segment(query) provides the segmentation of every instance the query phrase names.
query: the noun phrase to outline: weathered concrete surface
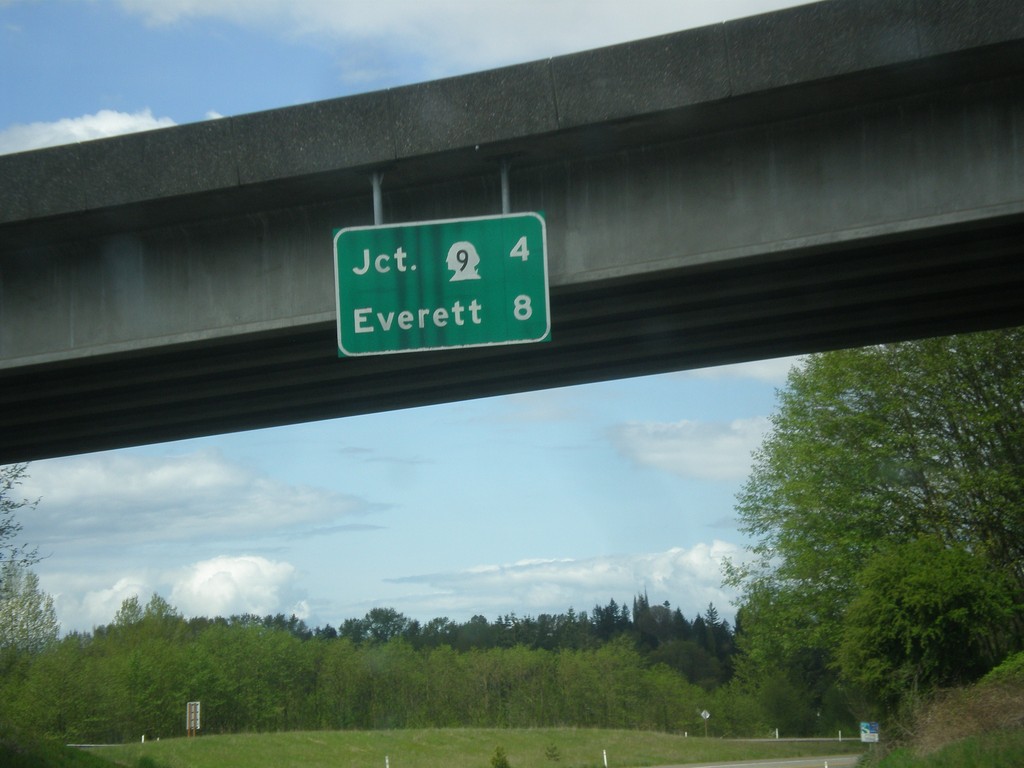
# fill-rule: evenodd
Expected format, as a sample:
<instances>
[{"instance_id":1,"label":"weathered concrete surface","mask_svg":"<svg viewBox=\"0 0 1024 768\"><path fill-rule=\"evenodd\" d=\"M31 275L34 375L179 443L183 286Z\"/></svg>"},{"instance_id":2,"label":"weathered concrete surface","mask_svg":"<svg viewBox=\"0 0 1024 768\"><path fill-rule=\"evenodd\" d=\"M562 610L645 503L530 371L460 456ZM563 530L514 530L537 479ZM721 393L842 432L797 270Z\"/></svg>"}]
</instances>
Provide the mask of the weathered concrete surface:
<instances>
[{"instance_id":1,"label":"weathered concrete surface","mask_svg":"<svg viewBox=\"0 0 1024 768\"><path fill-rule=\"evenodd\" d=\"M84 144L0 157L0 462L708 364L1024 322L1024 17L1016 0L834 1L589 52L426 84ZM548 224L554 342L545 345L361 360L335 359L331 229L372 222L369 173L383 169L387 221L412 221L496 213L500 208L499 159L510 159L513 210L543 210Z\"/></svg>"}]
</instances>

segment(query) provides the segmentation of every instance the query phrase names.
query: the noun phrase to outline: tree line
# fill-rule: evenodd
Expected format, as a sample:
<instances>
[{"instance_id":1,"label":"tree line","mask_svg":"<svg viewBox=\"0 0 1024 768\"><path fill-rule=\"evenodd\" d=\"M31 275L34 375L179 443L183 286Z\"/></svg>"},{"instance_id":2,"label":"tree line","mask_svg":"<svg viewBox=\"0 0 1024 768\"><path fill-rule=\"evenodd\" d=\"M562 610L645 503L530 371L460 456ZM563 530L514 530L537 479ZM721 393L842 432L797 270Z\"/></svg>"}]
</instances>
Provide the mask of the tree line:
<instances>
[{"instance_id":1,"label":"tree line","mask_svg":"<svg viewBox=\"0 0 1024 768\"><path fill-rule=\"evenodd\" d=\"M587 612L527 617L504 616L490 622L479 615L462 624L439 618L422 626L392 609L378 608L339 627L309 628L297 617L248 615L186 619L156 594L143 606L136 597L125 601L111 624L48 642L41 648L6 648L0 685L0 716L21 730L41 732L69 742L111 742L183 735L185 702L201 700L204 733L286 730L477 726L484 727L565 726L697 730L711 690L721 686L728 674L733 632L713 606L690 622L666 603L650 606L645 594L634 599L631 611L613 602Z\"/></svg>"}]
</instances>

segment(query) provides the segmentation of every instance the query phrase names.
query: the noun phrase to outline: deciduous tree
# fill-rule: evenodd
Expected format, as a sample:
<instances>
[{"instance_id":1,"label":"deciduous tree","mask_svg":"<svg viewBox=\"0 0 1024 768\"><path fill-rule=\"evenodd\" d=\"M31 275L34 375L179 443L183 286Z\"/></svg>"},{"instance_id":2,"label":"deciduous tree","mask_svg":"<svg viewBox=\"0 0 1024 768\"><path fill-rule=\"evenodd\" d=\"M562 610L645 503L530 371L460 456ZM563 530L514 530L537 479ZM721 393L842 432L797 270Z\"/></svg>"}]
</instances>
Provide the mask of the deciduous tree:
<instances>
[{"instance_id":1,"label":"deciduous tree","mask_svg":"<svg viewBox=\"0 0 1024 768\"><path fill-rule=\"evenodd\" d=\"M1017 602L1024 598L1024 328L832 352L812 356L791 371L786 388L780 392L771 430L755 457L751 474L737 500L743 530L753 538L752 559L727 566L727 581L741 592L746 673L777 668L813 670L834 661L842 636L844 613L861 589L857 577L878 550L930 537L949 547L959 547L1010 578Z\"/></svg>"},{"instance_id":2,"label":"deciduous tree","mask_svg":"<svg viewBox=\"0 0 1024 768\"><path fill-rule=\"evenodd\" d=\"M59 628L52 597L40 589L38 577L25 566L14 560L7 560L0 569L0 649L30 652L38 652L57 640Z\"/></svg>"},{"instance_id":3,"label":"deciduous tree","mask_svg":"<svg viewBox=\"0 0 1024 768\"><path fill-rule=\"evenodd\" d=\"M23 566L30 565L38 561L38 550L15 542L22 529L22 525L15 517L20 510L30 510L35 508L36 503L17 496L16 490L26 475L27 464L0 465L0 563L9 560Z\"/></svg>"},{"instance_id":4,"label":"deciduous tree","mask_svg":"<svg viewBox=\"0 0 1024 768\"><path fill-rule=\"evenodd\" d=\"M984 561L961 547L946 545L931 536L885 548L870 559L857 579L858 592L844 614L838 660L845 677L872 692L883 701L895 704L903 691L972 682L998 663L1006 653L1006 643L1001 641L1012 622L1013 606L1008 580L1002 571L990 568Z\"/></svg>"}]
</instances>

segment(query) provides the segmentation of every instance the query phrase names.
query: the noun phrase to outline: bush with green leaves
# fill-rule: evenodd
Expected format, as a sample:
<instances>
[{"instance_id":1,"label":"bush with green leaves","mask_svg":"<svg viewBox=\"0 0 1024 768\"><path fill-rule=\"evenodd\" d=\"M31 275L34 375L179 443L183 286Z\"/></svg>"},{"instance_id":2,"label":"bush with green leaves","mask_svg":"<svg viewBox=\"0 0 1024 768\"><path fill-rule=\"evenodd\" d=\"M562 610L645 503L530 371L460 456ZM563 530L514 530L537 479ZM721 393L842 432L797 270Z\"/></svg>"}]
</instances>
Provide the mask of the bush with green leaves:
<instances>
[{"instance_id":1,"label":"bush with green leaves","mask_svg":"<svg viewBox=\"0 0 1024 768\"><path fill-rule=\"evenodd\" d=\"M491 758L490 762L491 768L511 768L510 763L504 749L500 746L497 746Z\"/></svg>"}]
</instances>

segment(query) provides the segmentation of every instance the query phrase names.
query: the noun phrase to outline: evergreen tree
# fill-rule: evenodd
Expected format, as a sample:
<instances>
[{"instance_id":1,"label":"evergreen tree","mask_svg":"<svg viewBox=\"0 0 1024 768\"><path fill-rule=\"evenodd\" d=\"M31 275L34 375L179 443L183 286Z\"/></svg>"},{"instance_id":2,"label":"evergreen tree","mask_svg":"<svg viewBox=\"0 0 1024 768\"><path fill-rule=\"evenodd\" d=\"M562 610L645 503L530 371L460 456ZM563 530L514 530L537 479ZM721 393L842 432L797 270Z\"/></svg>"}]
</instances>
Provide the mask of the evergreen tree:
<instances>
[{"instance_id":1,"label":"evergreen tree","mask_svg":"<svg viewBox=\"0 0 1024 768\"><path fill-rule=\"evenodd\" d=\"M631 624L628 609L625 604L619 606L614 599L610 599L608 606L602 607L596 604L591 614L591 621L595 637L601 641L608 641L617 635L630 630Z\"/></svg>"}]
</instances>

